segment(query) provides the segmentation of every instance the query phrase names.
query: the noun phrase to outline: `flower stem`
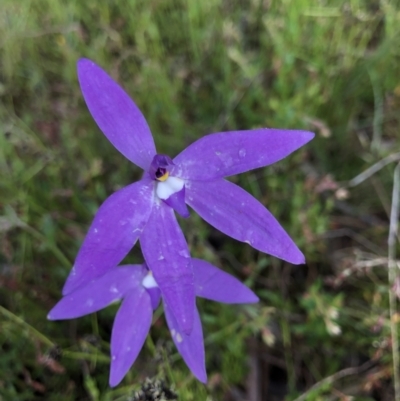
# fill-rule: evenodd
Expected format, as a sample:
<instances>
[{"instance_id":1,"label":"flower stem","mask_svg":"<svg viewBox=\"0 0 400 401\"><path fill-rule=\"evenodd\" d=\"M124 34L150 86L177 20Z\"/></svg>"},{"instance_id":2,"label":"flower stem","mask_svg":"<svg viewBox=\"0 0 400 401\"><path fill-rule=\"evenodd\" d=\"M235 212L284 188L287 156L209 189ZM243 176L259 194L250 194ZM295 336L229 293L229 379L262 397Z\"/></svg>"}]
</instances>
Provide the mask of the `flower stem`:
<instances>
[{"instance_id":1,"label":"flower stem","mask_svg":"<svg viewBox=\"0 0 400 401\"><path fill-rule=\"evenodd\" d=\"M55 343L39 331L29 324L22 318L16 315L0 305L0 313L19 326L25 328L30 335L49 347L55 347L57 343ZM91 354L83 352L79 352L63 350L62 355L66 357L72 359L79 360L86 359L84 360L94 361L109 362L110 358L104 355L99 353L95 354Z\"/></svg>"},{"instance_id":2,"label":"flower stem","mask_svg":"<svg viewBox=\"0 0 400 401\"><path fill-rule=\"evenodd\" d=\"M50 347L54 347L55 345L52 341L32 326L26 322L21 318L5 308L1 306L0 307L0 312L10 320L19 325L19 326L23 326L27 331L38 339L43 343Z\"/></svg>"},{"instance_id":3,"label":"flower stem","mask_svg":"<svg viewBox=\"0 0 400 401\"><path fill-rule=\"evenodd\" d=\"M396 401L400 401L400 386L399 363L399 353L398 335L397 320L395 315L396 311L396 299L393 287L397 275L396 252L396 240L398 228L400 193L400 162L395 169L394 177L391 212L390 219L390 224L388 242L388 266L389 296L390 326L391 331L392 347L393 371L394 388Z\"/></svg>"}]
</instances>

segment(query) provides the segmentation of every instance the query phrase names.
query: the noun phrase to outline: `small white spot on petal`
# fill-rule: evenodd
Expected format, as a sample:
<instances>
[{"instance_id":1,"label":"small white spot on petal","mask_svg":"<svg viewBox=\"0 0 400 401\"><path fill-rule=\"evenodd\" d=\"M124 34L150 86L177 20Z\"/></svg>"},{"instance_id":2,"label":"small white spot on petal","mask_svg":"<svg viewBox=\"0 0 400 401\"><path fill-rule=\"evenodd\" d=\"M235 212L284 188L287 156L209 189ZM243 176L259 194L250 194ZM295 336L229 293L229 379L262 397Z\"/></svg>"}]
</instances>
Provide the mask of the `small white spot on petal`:
<instances>
[{"instance_id":1,"label":"small white spot on petal","mask_svg":"<svg viewBox=\"0 0 400 401\"><path fill-rule=\"evenodd\" d=\"M244 242L250 245L251 245L251 242L249 240L245 240Z\"/></svg>"},{"instance_id":2,"label":"small white spot on petal","mask_svg":"<svg viewBox=\"0 0 400 401\"><path fill-rule=\"evenodd\" d=\"M114 354L112 357L112 360L116 360L116 356Z\"/></svg>"},{"instance_id":3,"label":"small white spot on petal","mask_svg":"<svg viewBox=\"0 0 400 401\"><path fill-rule=\"evenodd\" d=\"M246 150L244 149L240 149L239 152L239 157L243 158L243 156L244 158L246 154Z\"/></svg>"},{"instance_id":4,"label":"small white spot on petal","mask_svg":"<svg viewBox=\"0 0 400 401\"><path fill-rule=\"evenodd\" d=\"M171 335L174 337L176 333L175 329L172 329L171 331Z\"/></svg>"},{"instance_id":5,"label":"small white spot on petal","mask_svg":"<svg viewBox=\"0 0 400 401\"><path fill-rule=\"evenodd\" d=\"M91 298L87 299L86 304L86 305L90 307L91 306L93 305L93 299L89 299Z\"/></svg>"},{"instance_id":6,"label":"small white spot on petal","mask_svg":"<svg viewBox=\"0 0 400 401\"><path fill-rule=\"evenodd\" d=\"M110 292L114 293L118 293L118 290L115 285L112 285L110 288Z\"/></svg>"},{"instance_id":7,"label":"small white spot on petal","mask_svg":"<svg viewBox=\"0 0 400 401\"><path fill-rule=\"evenodd\" d=\"M177 333L176 336L176 340L179 344L180 343L184 340L183 339L180 333Z\"/></svg>"},{"instance_id":8,"label":"small white spot on petal","mask_svg":"<svg viewBox=\"0 0 400 401\"><path fill-rule=\"evenodd\" d=\"M180 250L178 253L179 255L183 257L187 257L188 259L189 255L189 254L187 250Z\"/></svg>"},{"instance_id":9,"label":"small white spot on petal","mask_svg":"<svg viewBox=\"0 0 400 401\"><path fill-rule=\"evenodd\" d=\"M158 258L159 262L160 261L165 259L163 255L160 255Z\"/></svg>"},{"instance_id":10,"label":"small white spot on petal","mask_svg":"<svg viewBox=\"0 0 400 401\"><path fill-rule=\"evenodd\" d=\"M98 233L98 229L96 227L94 230L94 233Z\"/></svg>"},{"instance_id":11,"label":"small white spot on petal","mask_svg":"<svg viewBox=\"0 0 400 401\"><path fill-rule=\"evenodd\" d=\"M221 152L217 151L216 150L215 155L219 156L220 154L221 156Z\"/></svg>"}]
</instances>

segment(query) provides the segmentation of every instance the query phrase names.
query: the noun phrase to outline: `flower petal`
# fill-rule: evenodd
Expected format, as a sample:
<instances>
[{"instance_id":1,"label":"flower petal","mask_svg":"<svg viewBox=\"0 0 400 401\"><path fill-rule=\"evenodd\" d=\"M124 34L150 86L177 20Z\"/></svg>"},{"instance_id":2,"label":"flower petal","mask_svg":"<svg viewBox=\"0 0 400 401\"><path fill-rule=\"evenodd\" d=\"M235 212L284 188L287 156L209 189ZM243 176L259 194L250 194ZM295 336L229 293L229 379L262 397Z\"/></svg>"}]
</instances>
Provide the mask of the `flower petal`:
<instances>
[{"instance_id":1,"label":"flower petal","mask_svg":"<svg viewBox=\"0 0 400 401\"><path fill-rule=\"evenodd\" d=\"M195 297L192 266L189 252L187 244L182 232L176 220L173 209L159 201L158 203L154 203L153 210L148 222L140 238L141 248L146 262L149 268L153 273L156 281L161 291L162 295L175 317L182 331L187 334L191 332L193 321L193 313L195 305Z\"/></svg>"},{"instance_id":2,"label":"flower petal","mask_svg":"<svg viewBox=\"0 0 400 401\"><path fill-rule=\"evenodd\" d=\"M256 249L295 264L301 264L305 262L304 256L279 223L265 207L247 192L233 183L221 179L207 182L199 181L186 181L186 202L207 222L224 233L238 240L249 244Z\"/></svg>"},{"instance_id":3,"label":"flower petal","mask_svg":"<svg viewBox=\"0 0 400 401\"><path fill-rule=\"evenodd\" d=\"M156 288L148 288L146 289L150 297L151 301L152 309L155 310L156 310L160 302L161 298L161 292L159 288L158 287Z\"/></svg>"},{"instance_id":4,"label":"flower petal","mask_svg":"<svg viewBox=\"0 0 400 401\"><path fill-rule=\"evenodd\" d=\"M174 209L176 213L185 218L188 218L190 214L186 204L185 201L185 187L183 187L179 192L173 193L170 197L166 199L162 199L165 203L173 209Z\"/></svg>"},{"instance_id":5,"label":"flower petal","mask_svg":"<svg viewBox=\"0 0 400 401\"><path fill-rule=\"evenodd\" d=\"M154 311L158 306L161 299L161 292L156 281L155 280L153 275L151 271L148 271L142 282L143 287L146 288L147 291L151 299L151 303Z\"/></svg>"},{"instance_id":6,"label":"flower petal","mask_svg":"<svg viewBox=\"0 0 400 401\"><path fill-rule=\"evenodd\" d=\"M103 133L116 148L128 159L145 170L149 168L156 151L151 132L144 117L139 109L126 93L108 74L92 61L87 59L80 59L77 64L78 76L83 96L93 118Z\"/></svg>"},{"instance_id":7,"label":"flower petal","mask_svg":"<svg viewBox=\"0 0 400 401\"><path fill-rule=\"evenodd\" d=\"M150 298L143 286L129 292L122 302L114 321L111 339L111 365L109 383L111 387L118 385L129 370L137 357L144 343L150 328L152 320L152 310Z\"/></svg>"},{"instance_id":8,"label":"flower petal","mask_svg":"<svg viewBox=\"0 0 400 401\"><path fill-rule=\"evenodd\" d=\"M117 266L131 249L139 237L150 215L153 201L154 183L149 179L144 179L120 190L110 196L100 207L78 254L73 267L63 289L63 295L70 293L80 286L89 282L95 278L101 276L109 269Z\"/></svg>"},{"instance_id":9,"label":"flower petal","mask_svg":"<svg viewBox=\"0 0 400 401\"><path fill-rule=\"evenodd\" d=\"M253 169L269 165L282 159L308 142L315 136L312 132L291 130L269 129L254 129L256 130L224 132L204 136L186 148L173 160L176 166L171 170L171 174L184 179L199 180L211 180L241 173Z\"/></svg>"},{"instance_id":10,"label":"flower petal","mask_svg":"<svg viewBox=\"0 0 400 401\"><path fill-rule=\"evenodd\" d=\"M113 302L120 300L130 289L136 289L140 287L143 279L147 272L145 268L141 265L129 265L127 266L114 268L102 276L79 288L75 291L63 297L48 314L48 319L53 320L68 319L80 317L95 312L104 308Z\"/></svg>"},{"instance_id":11,"label":"flower petal","mask_svg":"<svg viewBox=\"0 0 400 401\"><path fill-rule=\"evenodd\" d=\"M180 331L178 323L166 304L164 304L164 310L166 318L174 343L185 362L195 377L201 382L206 383L207 377L205 366L205 355L203 337L201 321L196 306L194 309L193 331L188 335Z\"/></svg>"},{"instance_id":12,"label":"flower petal","mask_svg":"<svg viewBox=\"0 0 400 401\"><path fill-rule=\"evenodd\" d=\"M238 279L207 262L203 260L193 258L192 262L194 274L196 296L202 297L208 299L219 302L231 304L250 303L254 303L259 301L258 297L247 287L241 283Z\"/></svg>"}]
</instances>

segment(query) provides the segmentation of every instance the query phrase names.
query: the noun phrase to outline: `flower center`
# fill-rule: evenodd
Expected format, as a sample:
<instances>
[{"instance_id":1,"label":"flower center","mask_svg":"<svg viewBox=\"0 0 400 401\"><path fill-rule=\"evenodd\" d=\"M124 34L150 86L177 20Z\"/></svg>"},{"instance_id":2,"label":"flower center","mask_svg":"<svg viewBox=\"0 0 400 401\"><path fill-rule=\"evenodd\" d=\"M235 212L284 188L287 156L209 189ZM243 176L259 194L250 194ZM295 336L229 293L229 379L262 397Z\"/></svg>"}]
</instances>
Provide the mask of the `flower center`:
<instances>
[{"instance_id":1,"label":"flower center","mask_svg":"<svg viewBox=\"0 0 400 401\"><path fill-rule=\"evenodd\" d=\"M168 155L156 154L154 157L150 166L149 174L152 179L156 181L156 197L175 210L179 214L184 217L189 217L189 212L185 203L185 181L177 177L169 175L174 166L172 159Z\"/></svg>"},{"instance_id":2,"label":"flower center","mask_svg":"<svg viewBox=\"0 0 400 401\"><path fill-rule=\"evenodd\" d=\"M142 283L143 287L144 287L147 289L158 287L158 285L153 276L152 272L150 270L144 278L143 277Z\"/></svg>"},{"instance_id":3,"label":"flower center","mask_svg":"<svg viewBox=\"0 0 400 401\"><path fill-rule=\"evenodd\" d=\"M169 176L169 173L174 164L172 160L169 156L160 154L156 154L154 157L150 166L149 173L151 178L158 181L163 182L167 180Z\"/></svg>"},{"instance_id":4,"label":"flower center","mask_svg":"<svg viewBox=\"0 0 400 401\"><path fill-rule=\"evenodd\" d=\"M142 286L145 288L147 292L150 297L151 304L154 311L156 309L160 301L161 296L161 292L156 281L153 276L152 272L148 271L147 275L143 278L142 282Z\"/></svg>"},{"instance_id":5,"label":"flower center","mask_svg":"<svg viewBox=\"0 0 400 401\"><path fill-rule=\"evenodd\" d=\"M155 179L161 182L163 182L167 180L169 176L169 172L164 168L158 168L156 172L155 173Z\"/></svg>"}]
</instances>

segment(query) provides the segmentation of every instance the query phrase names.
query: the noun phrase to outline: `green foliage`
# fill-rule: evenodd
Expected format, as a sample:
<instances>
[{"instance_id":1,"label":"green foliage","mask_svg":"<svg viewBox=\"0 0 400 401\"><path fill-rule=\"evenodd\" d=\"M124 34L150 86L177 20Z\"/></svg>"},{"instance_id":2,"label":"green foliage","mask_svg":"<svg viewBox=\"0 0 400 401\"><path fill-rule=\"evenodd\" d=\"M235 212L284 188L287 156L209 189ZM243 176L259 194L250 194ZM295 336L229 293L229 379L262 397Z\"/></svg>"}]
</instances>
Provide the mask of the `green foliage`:
<instances>
[{"instance_id":1,"label":"green foliage","mask_svg":"<svg viewBox=\"0 0 400 401\"><path fill-rule=\"evenodd\" d=\"M396 1L317 0L227 1L218 0L124 1L3 0L0 12L0 400L133 400L146 378L161 379L184 400L219 400L252 384L267 399L275 399L274 388L289 400L321 400L352 396L357 400L392 399L392 341L391 320L399 321L399 314L389 315L386 249L392 184L392 168L387 166L357 186L346 186L348 181L381 159L399 152L400 105L399 48L400 7ZM46 314L56 301L93 215L107 195L140 177L140 171L122 157L99 131L83 103L74 67L79 57L90 57L112 74L132 96L148 120L160 152L175 155L189 143L209 132L265 126L314 130L316 140L278 164L234 178L271 210L306 254L308 266L290 266L225 237L194 215L181 223L194 256L207 259L247 282L260 296L260 306L241 307L199 302L205 337L209 382L207 387L195 381L173 347L164 324L156 315L149 340L125 381L115 389L108 389L109 341L115 305L95 316L67 322L47 322ZM268 378L269 389L251 379L258 374ZM136 246L127 259L140 262L141 254Z\"/></svg>"}]
</instances>

